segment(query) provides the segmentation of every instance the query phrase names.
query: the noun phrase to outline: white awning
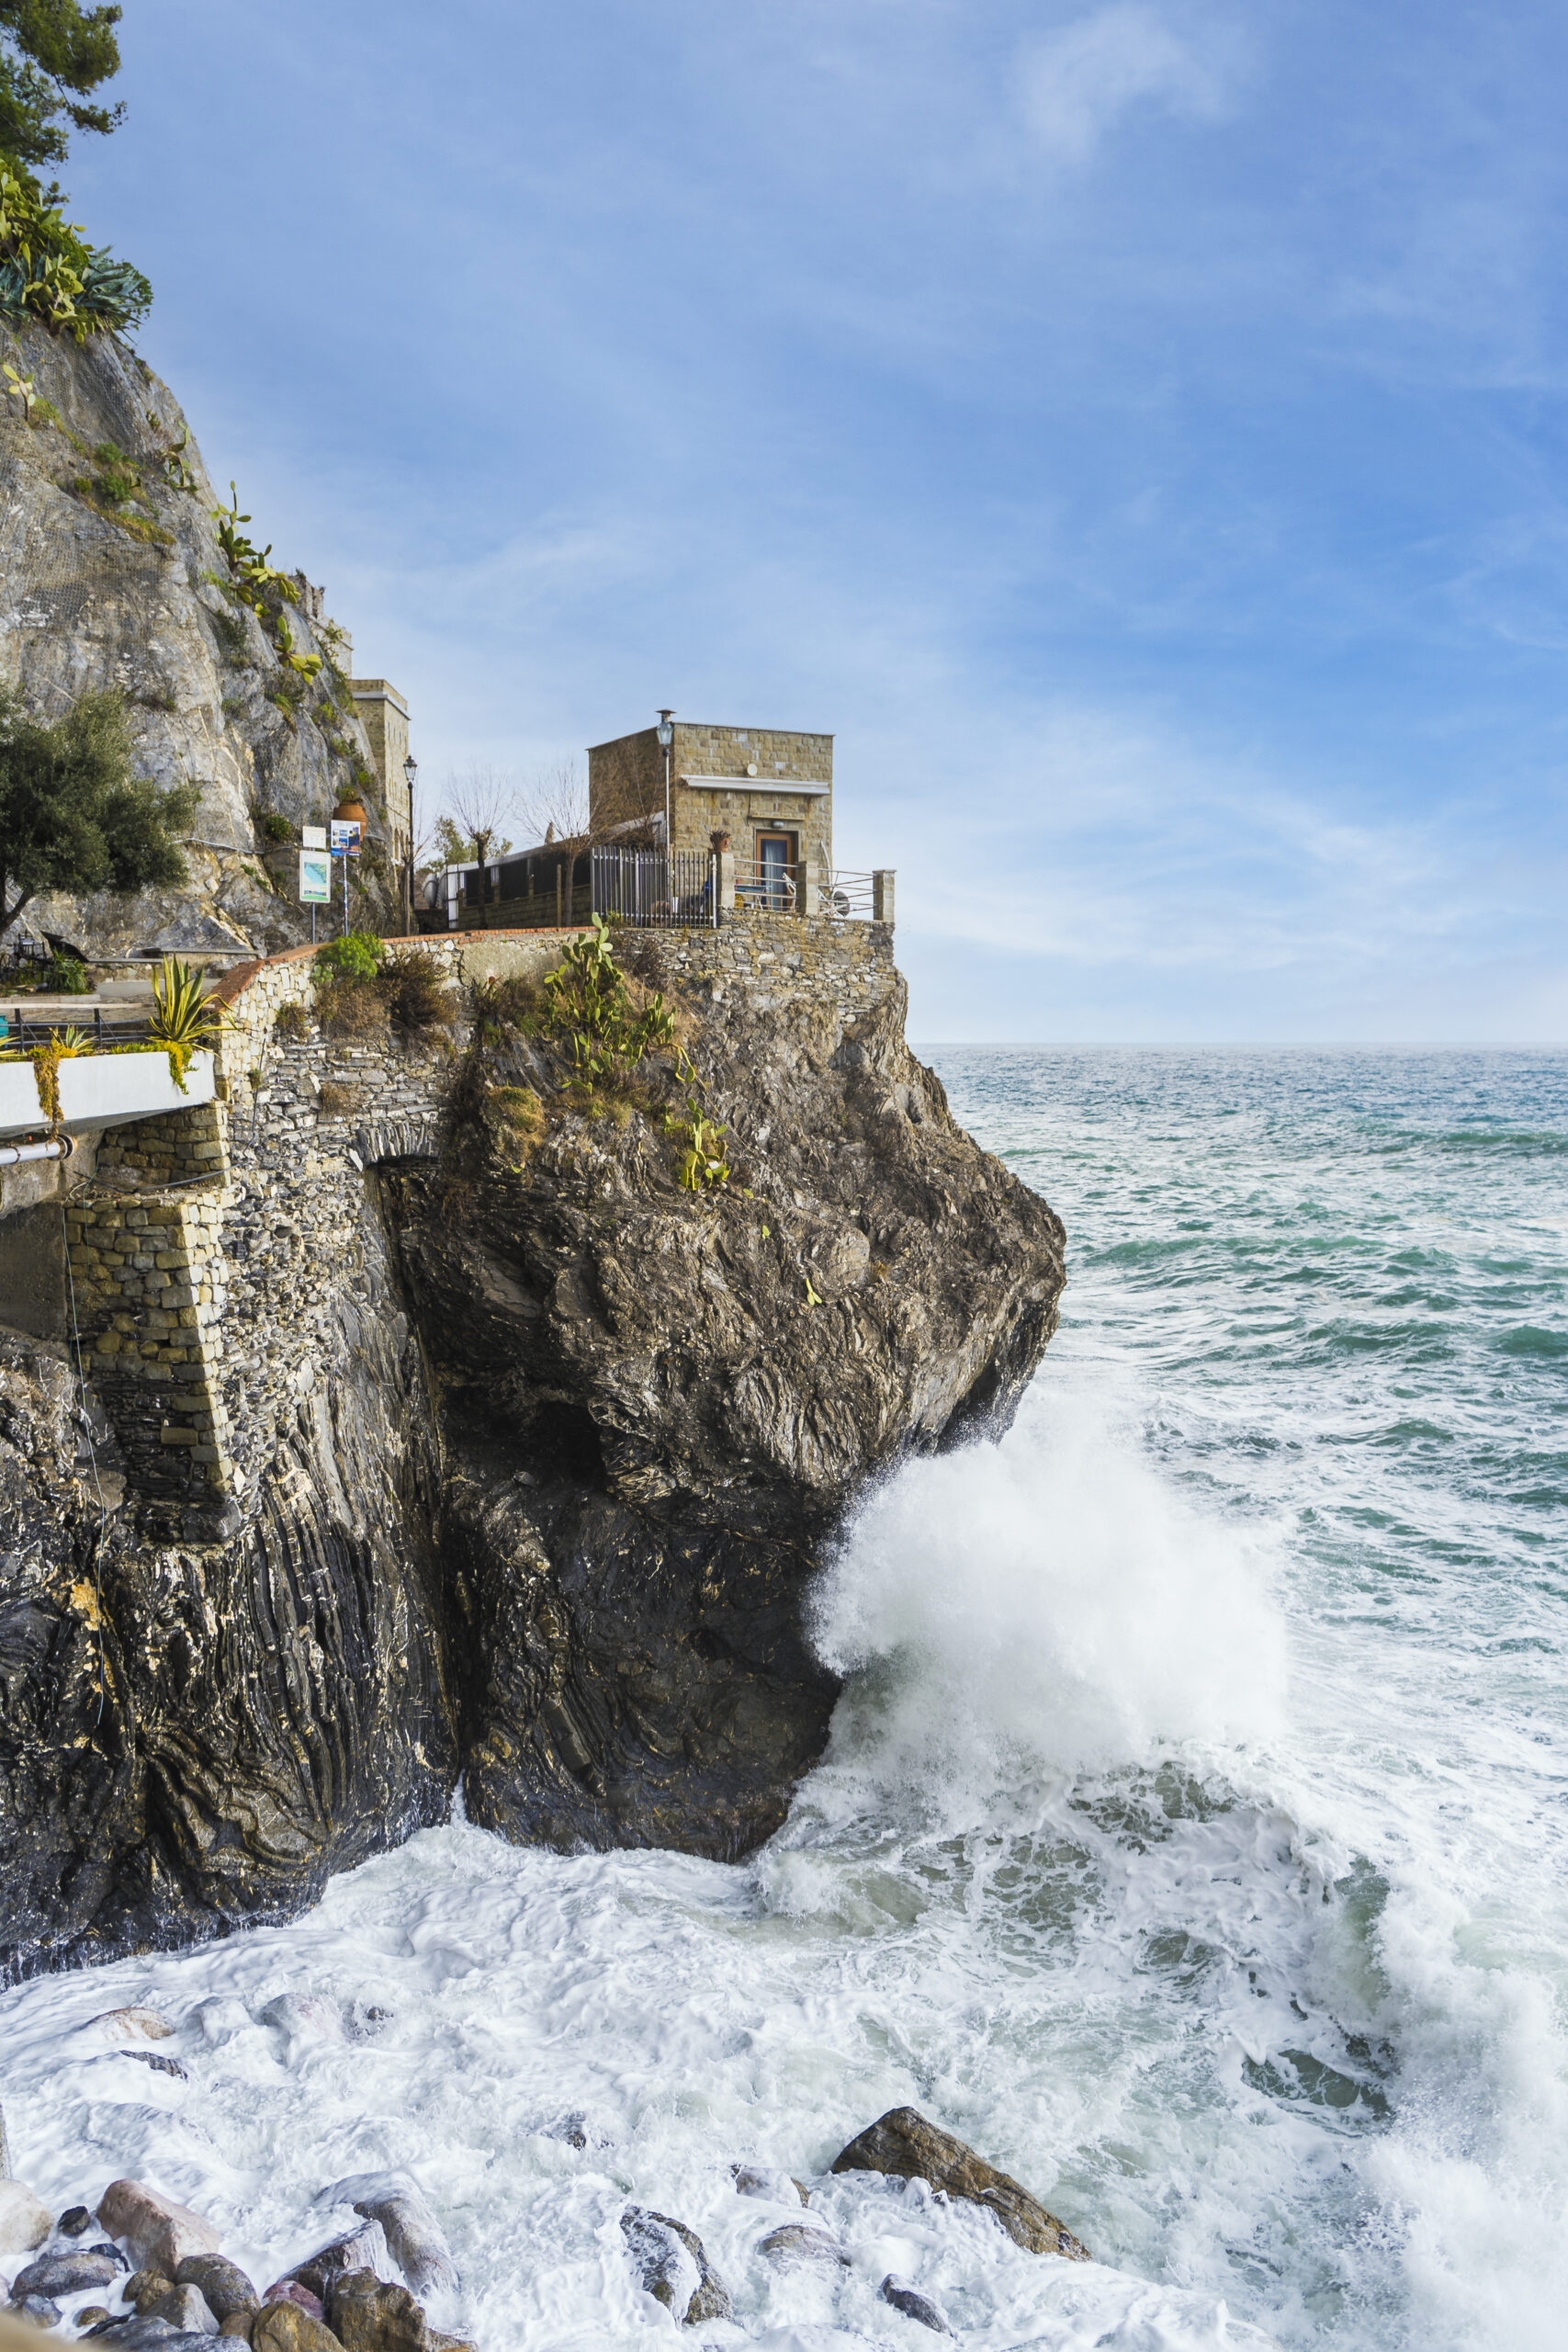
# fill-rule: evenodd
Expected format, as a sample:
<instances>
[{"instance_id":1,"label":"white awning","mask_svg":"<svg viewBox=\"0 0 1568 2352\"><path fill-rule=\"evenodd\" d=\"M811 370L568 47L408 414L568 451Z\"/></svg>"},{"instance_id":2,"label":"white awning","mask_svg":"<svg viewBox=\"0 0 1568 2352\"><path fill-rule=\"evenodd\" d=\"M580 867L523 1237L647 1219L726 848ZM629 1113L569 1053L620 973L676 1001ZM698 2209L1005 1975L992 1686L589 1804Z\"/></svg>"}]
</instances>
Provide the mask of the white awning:
<instances>
[{"instance_id":1,"label":"white awning","mask_svg":"<svg viewBox=\"0 0 1568 2352\"><path fill-rule=\"evenodd\" d=\"M826 797L831 794L831 784L795 779L786 776L709 775L682 775L674 781L695 790L718 790L768 797Z\"/></svg>"}]
</instances>

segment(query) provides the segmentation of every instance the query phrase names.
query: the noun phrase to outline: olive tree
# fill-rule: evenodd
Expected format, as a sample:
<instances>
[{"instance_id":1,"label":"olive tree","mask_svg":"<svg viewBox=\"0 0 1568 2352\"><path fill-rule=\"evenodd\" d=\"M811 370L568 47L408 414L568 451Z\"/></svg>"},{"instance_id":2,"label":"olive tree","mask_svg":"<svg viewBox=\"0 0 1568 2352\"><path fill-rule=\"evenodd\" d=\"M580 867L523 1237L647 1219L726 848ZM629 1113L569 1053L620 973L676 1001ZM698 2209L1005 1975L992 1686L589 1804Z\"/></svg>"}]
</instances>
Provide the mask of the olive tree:
<instances>
[{"instance_id":1,"label":"olive tree","mask_svg":"<svg viewBox=\"0 0 1568 2352\"><path fill-rule=\"evenodd\" d=\"M127 895L145 887L178 885L188 874L177 840L194 820L199 796L193 786L164 787L134 772L136 754L122 697L115 692L85 693L51 726L28 717L16 692L0 686L0 937L40 892L63 891L79 895L103 888Z\"/></svg>"}]
</instances>

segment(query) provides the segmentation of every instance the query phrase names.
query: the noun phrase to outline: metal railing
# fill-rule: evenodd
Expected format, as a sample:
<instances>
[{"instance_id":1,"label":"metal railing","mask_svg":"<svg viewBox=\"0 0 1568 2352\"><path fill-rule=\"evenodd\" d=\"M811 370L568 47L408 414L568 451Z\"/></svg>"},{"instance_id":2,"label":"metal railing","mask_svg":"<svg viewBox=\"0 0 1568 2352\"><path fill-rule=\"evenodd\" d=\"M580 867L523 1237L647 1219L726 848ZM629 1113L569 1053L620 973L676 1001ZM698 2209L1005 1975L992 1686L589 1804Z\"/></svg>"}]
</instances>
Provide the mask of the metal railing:
<instances>
[{"instance_id":1,"label":"metal railing","mask_svg":"<svg viewBox=\"0 0 1568 2352\"><path fill-rule=\"evenodd\" d=\"M644 850L611 847L592 850L592 910L639 927L716 926L719 919L719 865L712 852Z\"/></svg>"},{"instance_id":2,"label":"metal railing","mask_svg":"<svg viewBox=\"0 0 1568 2352\"><path fill-rule=\"evenodd\" d=\"M874 910L874 873L811 867L806 864L736 860L735 900L737 912L813 913L839 920L872 920Z\"/></svg>"},{"instance_id":3,"label":"metal railing","mask_svg":"<svg viewBox=\"0 0 1568 2352\"><path fill-rule=\"evenodd\" d=\"M870 869L864 872L836 869L820 891L818 904L821 912L840 920L873 920L874 912L874 877Z\"/></svg>"},{"instance_id":4,"label":"metal railing","mask_svg":"<svg viewBox=\"0 0 1568 2352\"><path fill-rule=\"evenodd\" d=\"M0 997L0 1015L6 1023L6 1033L0 1036L0 1050L26 1049L49 1044L56 1034L73 1027L90 1035L96 1047L146 1042L152 1035L152 1023L149 1018L105 1019L101 1005L75 1013L28 1016L23 1004Z\"/></svg>"}]
</instances>

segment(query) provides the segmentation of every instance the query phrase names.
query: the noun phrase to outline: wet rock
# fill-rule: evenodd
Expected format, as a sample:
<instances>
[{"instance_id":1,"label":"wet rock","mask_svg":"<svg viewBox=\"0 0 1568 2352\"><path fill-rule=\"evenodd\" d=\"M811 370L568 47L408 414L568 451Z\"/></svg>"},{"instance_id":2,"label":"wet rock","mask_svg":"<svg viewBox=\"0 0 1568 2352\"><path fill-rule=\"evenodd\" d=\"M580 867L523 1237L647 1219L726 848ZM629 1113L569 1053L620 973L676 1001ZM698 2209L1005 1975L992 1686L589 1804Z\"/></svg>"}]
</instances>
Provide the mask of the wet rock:
<instances>
[{"instance_id":1,"label":"wet rock","mask_svg":"<svg viewBox=\"0 0 1568 2352\"><path fill-rule=\"evenodd\" d=\"M0 2179L0 2256L30 2252L43 2244L51 2233L52 2217L48 2207L21 2182L11 2178Z\"/></svg>"},{"instance_id":2,"label":"wet rock","mask_svg":"<svg viewBox=\"0 0 1568 2352\"><path fill-rule=\"evenodd\" d=\"M110 2235L125 2240L144 2267L157 2269L171 2280L180 2263L189 2256L219 2250L219 2233L204 2218L141 2183L125 2178L110 2185L97 2207L97 2219Z\"/></svg>"},{"instance_id":3,"label":"wet rock","mask_svg":"<svg viewBox=\"0 0 1568 2352\"><path fill-rule=\"evenodd\" d=\"M151 2052L124 2050L118 2054L179 2080L188 2080L187 2070L178 2060L164 2054Z\"/></svg>"},{"instance_id":4,"label":"wet rock","mask_svg":"<svg viewBox=\"0 0 1568 2352\"><path fill-rule=\"evenodd\" d=\"M127 2347L127 2352L210 2352L211 2339L203 2334L182 2333L169 2322L150 2313L127 2320L113 2322L107 2329L100 2327L94 2332L94 2341L104 2345Z\"/></svg>"},{"instance_id":5,"label":"wet rock","mask_svg":"<svg viewBox=\"0 0 1568 2352\"><path fill-rule=\"evenodd\" d=\"M404 2287L378 2279L371 2271L364 2270L342 2274L334 2284L330 2310L332 2325L346 2352L475 2352L462 2340L431 2326L420 2305Z\"/></svg>"},{"instance_id":6,"label":"wet rock","mask_svg":"<svg viewBox=\"0 0 1568 2352\"><path fill-rule=\"evenodd\" d=\"M344 2272L366 2270L383 2279L391 2279L392 2268L385 2231L378 2220L364 2220L356 2230L331 2241L292 2269L267 2290L267 2299L290 2283L303 2288L318 2299L324 2313L333 2282Z\"/></svg>"},{"instance_id":7,"label":"wet rock","mask_svg":"<svg viewBox=\"0 0 1568 2352\"><path fill-rule=\"evenodd\" d=\"M90 2305L80 2308L73 2315L73 2322L79 2333L85 2334L102 2325L112 2324L112 2315L106 2307L98 2305Z\"/></svg>"},{"instance_id":8,"label":"wet rock","mask_svg":"<svg viewBox=\"0 0 1568 2352\"><path fill-rule=\"evenodd\" d=\"M54 2297L93 2288L110 2287L124 2266L122 2257L112 2252L107 2255L95 2250L44 2256L27 2266L16 2278L11 2290L14 2299L31 2292Z\"/></svg>"},{"instance_id":9,"label":"wet rock","mask_svg":"<svg viewBox=\"0 0 1568 2352\"><path fill-rule=\"evenodd\" d=\"M892 2273L883 2279L878 2291L882 2300L911 2319L935 2332L952 2334L950 2326L936 2306L927 2298Z\"/></svg>"},{"instance_id":10,"label":"wet rock","mask_svg":"<svg viewBox=\"0 0 1568 2352\"><path fill-rule=\"evenodd\" d=\"M56 2226L60 2233L73 2238L81 2237L93 2226L94 2217L90 2210L83 2205L68 2209L60 2216Z\"/></svg>"},{"instance_id":11,"label":"wet rock","mask_svg":"<svg viewBox=\"0 0 1568 2352\"><path fill-rule=\"evenodd\" d=\"M220 2336L235 2337L250 2343L255 2319L259 2316L259 2307L254 2307L248 2310L229 2314L220 2324Z\"/></svg>"},{"instance_id":12,"label":"wet rock","mask_svg":"<svg viewBox=\"0 0 1568 2352\"><path fill-rule=\"evenodd\" d=\"M320 2316L313 2316L296 2302L285 2300L266 2303L254 2321L249 2339L254 2352L342 2352L341 2341Z\"/></svg>"},{"instance_id":13,"label":"wet rock","mask_svg":"<svg viewBox=\"0 0 1568 2352\"><path fill-rule=\"evenodd\" d=\"M356 2000L350 2005L344 2020L346 2034L351 2041L361 2041L374 2039L380 2035L393 2019L394 2012L383 2005L363 2003Z\"/></svg>"},{"instance_id":14,"label":"wet rock","mask_svg":"<svg viewBox=\"0 0 1568 2352\"><path fill-rule=\"evenodd\" d=\"M40 2328L51 2328L59 2325L62 2315L59 2307L51 2299L35 2292L18 2295L13 2289L12 2304L19 2315Z\"/></svg>"},{"instance_id":15,"label":"wet rock","mask_svg":"<svg viewBox=\"0 0 1568 2352\"><path fill-rule=\"evenodd\" d=\"M103 2013L90 2022L104 2040L118 2042L129 2041L160 2041L172 2037L175 2030L171 2022L160 2013L142 2006L129 2006Z\"/></svg>"},{"instance_id":16,"label":"wet rock","mask_svg":"<svg viewBox=\"0 0 1568 2352\"><path fill-rule=\"evenodd\" d=\"M742 2196L787 2205L796 2203L809 2205L809 2193L799 2181L781 2171L738 2164L731 2167L737 2193Z\"/></svg>"},{"instance_id":17,"label":"wet rock","mask_svg":"<svg viewBox=\"0 0 1568 2352\"><path fill-rule=\"evenodd\" d=\"M842 2149L830 2168L836 2175L857 2170L925 2180L947 2194L986 2207L1018 2245L1036 2253L1050 2253L1078 2260L1092 2259L1084 2245L1020 2184L996 2168L961 2141L931 2123L911 2107L890 2110Z\"/></svg>"},{"instance_id":18,"label":"wet rock","mask_svg":"<svg viewBox=\"0 0 1568 2352\"><path fill-rule=\"evenodd\" d=\"M284 1994L270 2001L260 2012L260 2021L294 2036L335 2041L345 2039L343 2014L337 2004L322 1996Z\"/></svg>"},{"instance_id":19,"label":"wet rock","mask_svg":"<svg viewBox=\"0 0 1568 2352\"><path fill-rule=\"evenodd\" d=\"M805 2264L829 2269L847 2267L849 2258L829 2233L818 2225L791 2223L774 2230L760 2243L759 2252L779 2266Z\"/></svg>"},{"instance_id":20,"label":"wet rock","mask_svg":"<svg viewBox=\"0 0 1568 2352\"><path fill-rule=\"evenodd\" d=\"M98 2239L82 2250L92 2255L104 2257L110 2261L118 2271L130 2272L131 2265L125 2255L117 2245L106 2239Z\"/></svg>"},{"instance_id":21,"label":"wet rock","mask_svg":"<svg viewBox=\"0 0 1568 2352\"><path fill-rule=\"evenodd\" d=\"M295 2278L286 2278L268 2288L265 2293L263 2308L269 2308L276 2303L289 2303L312 2317L325 2319L325 2307L322 2298L312 2290Z\"/></svg>"},{"instance_id":22,"label":"wet rock","mask_svg":"<svg viewBox=\"0 0 1568 2352\"><path fill-rule=\"evenodd\" d=\"M8 2181L12 2176L10 2154L3 2106L0 2108L0 2182Z\"/></svg>"},{"instance_id":23,"label":"wet rock","mask_svg":"<svg viewBox=\"0 0 1568 2352\"><path fill-rule=\"evenodd\" d=\"M653 2210L629 2205L621 2215L621 2227L644 2289L671 2310L683 2325L733 2316L729 2294L709 2262L700 2240L685 2224Z\"/></svg>"},{"instance_id":24,"label":"wet rock","mask_svg":"<svg viewBox=\"0 0 1568 2352\"><path fill-rule=\"evenodd\" d=\"M152 2307L152 2315L166 2320L181 2333L216 2336L219 2330L219 2320L209 2307L200 2289L193 2284L175 2285Z\"/></svg>"},{"instance_id":25,"label":"wet rock","mask_svg":"<svg viewBox=\"0 0 1568 2352\"><path fill-rule=\"evenodd\" d=\"M127 2280L124 2290L125 2299L140 2315L146 2315L174 2288L175 2280L162 2271L148 2268L138 2271Z\"/></svg>"},{"instance_id":26,"label":"wet rock","mask_svg":"<svg viewBox=\"0 0 1568 2352\"><path fill-rule=\"evenodd\" d=\"M367 2219L380 2222L392 2260L417 2296L457 2289L460 2281L450 2246L423 2194L409 2174L400 2171L348 2177L322 2191L317 2202L347 2205Z\"/></svg>"},{"instance_id":27,"label":"wet rock","mask_svg":"<svg viewBox=\"0 0 1568 2352\"><path fill-rule=\"evenodd\" d=\"M219 2322L257 2309L261 2299L250 2278L238 2265L219 2254L190 2256L178 2266L175 2284L197 2286Z\"/></svg>"}]
</instances>

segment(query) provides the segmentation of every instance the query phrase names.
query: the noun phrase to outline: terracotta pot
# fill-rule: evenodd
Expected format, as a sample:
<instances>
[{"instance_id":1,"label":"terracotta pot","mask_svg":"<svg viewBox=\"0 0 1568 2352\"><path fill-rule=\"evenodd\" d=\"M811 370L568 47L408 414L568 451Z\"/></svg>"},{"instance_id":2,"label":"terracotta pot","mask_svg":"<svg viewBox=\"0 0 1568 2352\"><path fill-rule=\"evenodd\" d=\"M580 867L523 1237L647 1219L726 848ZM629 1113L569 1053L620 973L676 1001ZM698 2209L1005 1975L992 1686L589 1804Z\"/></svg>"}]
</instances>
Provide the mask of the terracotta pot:
<instances>
[{"instance_id":1,"label":"terracotta pot","mask_svg":"<svg viewBox=\"0 0 1568 2352\"><path fill-rule=\"evenodd\" d=\"M353 797L347 797L333 810L334 820L344 822L358 822L363 826L368 822L367 812L362 803Z\"/></svg>"}]
</instances>

